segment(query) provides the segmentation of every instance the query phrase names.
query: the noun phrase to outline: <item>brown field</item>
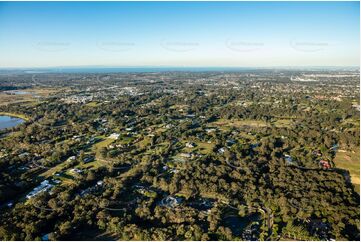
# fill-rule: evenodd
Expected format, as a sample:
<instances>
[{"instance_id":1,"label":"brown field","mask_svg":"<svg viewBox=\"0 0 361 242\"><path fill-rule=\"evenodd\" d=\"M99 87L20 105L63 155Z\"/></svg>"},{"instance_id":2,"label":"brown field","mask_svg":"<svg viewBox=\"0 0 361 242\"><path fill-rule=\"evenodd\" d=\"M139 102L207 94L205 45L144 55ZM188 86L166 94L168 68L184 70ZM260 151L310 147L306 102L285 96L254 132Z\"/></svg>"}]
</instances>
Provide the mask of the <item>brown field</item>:
<instances>
[{"instance_id":1,"label":"brown field","mask_svg":"<svg viewBox=\"0 0 361 242\"><path fill-rule=\"evenodd\" d=\"M37 96L42 97L46 97L56 92L60 91L59 89L47 88L33 88L29 89L24 89L20 91L30 92L26 94L9 94L5 92L0 92L0 105L6 105L16 103L21 103L25 102L29 103L34 102L36 103L38 100Z\"/></svg>"}]
</instances>

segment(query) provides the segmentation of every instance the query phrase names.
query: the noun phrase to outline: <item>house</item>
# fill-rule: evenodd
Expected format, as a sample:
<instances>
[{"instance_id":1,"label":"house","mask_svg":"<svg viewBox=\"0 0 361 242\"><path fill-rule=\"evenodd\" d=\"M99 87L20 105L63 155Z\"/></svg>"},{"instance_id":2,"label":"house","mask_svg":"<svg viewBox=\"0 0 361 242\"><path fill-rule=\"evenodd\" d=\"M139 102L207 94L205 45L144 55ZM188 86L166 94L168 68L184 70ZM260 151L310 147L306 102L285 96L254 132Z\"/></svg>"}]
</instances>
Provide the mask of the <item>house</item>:
<instances>
[{"instance_id":1,"label":"house","mask_svg":"<svg viewBox=\"0 0 361 242\"><path fill-rule=\"evenodd\" d=\"M331 167L330 163L326 160L320 160L319 163L322 167L322 168L326 169L330 169Z\"/></svg>"},{"instance_id":2,"label":"house","mask_svg":"<svg viewBox=\"0 0 361 242\"><path fill-rule=\"evenodd\" d=\"M336 144L334 145L329 149L335 152L337 152L338 148L339 148L338 144Z\"/></svg>"},{"instance_id":3,"label":"house","mask_svg":"<svg viewBox=\"0 0 361 242\"><path fill-rule=\"evenodd\" d=\"M290 155L285 154L284 156L284 160L285 160L287 165L294 165L295 163Z\"/></svg>"},{"instance_id":4,"label":"house","mask_svg":"<svg viewBox=\"0 0 361 242\"><path fill-rule=\"evenodd\" d=\"M54 186L50 184L48 180L44 180L40 185L36 187L27 195L26 196L27 199L29 199L44 191L46 191L53 187Z\"/></svg>"},{"instance_id":5,"label":"house","mask_svg":"<svg viewBox=\"0 0 361 242\"><path fill-rule=\"evenodd\" d=\"M236 143L236 141L232 139L228 139L227 141L226 139L226 144L227 146L231 146Z\"/></svg>"},{"instance_id":6,"label":"house","mask_svg":"<svg viewBox=\"0 0 361 242\"><path fill-rule=\"evenodd\" d=\"M254 149L258 147L259 145L259 143L254 143L256 144L251 144L251 149Z\"/></svg>"},{"instance_id":7,"label":"house","mask_svg":"<svg viewBox=\"0 0 361 242\"><path fill-rule=\"evenodd\" d=\"M29 153L28 152L24 152L24 153L18 155L19 158L24 158L25 156L29 156Z\"/></svg>"},{"instance_id":8,"label":"house","mask_svg":"<svg viewBox=\"0 0 361 242\"><path fill-rule=\"evenodd\" d=\"M187 142L186 145L187 148L193 148L197 145L195 143L191 142Z\"/></svg>"},{"instance_id":9,"label":"house","mask_svg":"<svg viewBox=\"0 0 361 242\"><path fill-rule=\"evenodd\" d=\"M175 126L171 124L167 124L165 127L169 129L170 128L174 127Z\"/></svg>"},{"instance_id":10,"label":"house","mask_svg":"<svg viewBox=\"0 0 361 242\"><path fill-rule=\"evenodd\" d=\"M191 158L192 156L192 154L190 153L181 153L180 156L186 158Z\"/></svg>"},{"instance_id":11,"label":"house","mask_svg":"<svg viewBox=\"0 0 361 242\"><path fill-rule=\"evenodd\" d=\"M219 149L218 148L218 153L222 153L221 154L225 152L226 149L223 147Z\"/></svg>"},{"instance_id":12,"label":"house","mask_svg":"<svg viewBox=\"0 0 361 242\"><path fill-rule=\"evenodd\" d=\"M87 144L91 144L95 143L96 139L93 137L92 136L89 140L88 142L87 140Z\"/></svg>"},{"instance_id":13,"label":"house","mask_svg":"<svg viewBox=\"0 0 361 242\"><path fill-rule=\"evenodd\" d=\"M214 128L208 128L210 129L206 129L204 130L208 133L214 132L217 130Z\"/></svg>"},{"instance_id":14,"label":"house","mask_svg":"<svg viewBox=\"0 0 361 242\"><path fill-rule=\"evenodd\" d=\"M120 134L116 133L112 133L109 137L110 139L114 139L117 140L120 136Z\"/></svg>"},{"instance_id":15,"label":"house","mask_svg":"<svg viewBox=\"0 0 361 242\"><path fill-rule=\"evenodd\" d=\"M72 173L76 173L78 174L82 173L82 170L77 168L74 168L70 169L71 174Z\"/></svg>"},{"instance_id":16,"label":"house","mask_svg":"<svg viewBox=\"0 0 361 242\"><path fill-rule=\"evenodd\" d=\"M83 160L84 163L88 163L93 161L94 159L94 157L92 156L87 156L89 157L85 157Z\"/></svg>"},{"instance_id":17,"label":"house","mask_svg":"<svg viewBox=\"0 0 361 242\"><path fill-rule=\"evenodd\" d=\"M160 203L161 206L164 206L173 208L179 205L182 201L183 200L179 197L168 196L164 198L163 198Z\"/></svg>"},{"instance_id":18,"label":"house","mask_svg":"<svg viewBox=\"0 0 361 242\"><path fill-rule=\"evenodd\" d=\"M70 156L67 160L67 162L74 161L76 158L76 156Z\"/></svg>"},{"instance_id":19,"label":"house","mask_svg":"<svg viewBox=\"0 0 361 242\"><path fill-rule=\"evenodd\" d=\"M60 184L61 182L61 180L59 180L53 179L52 182L54 182L56 184Z\"/></svg>"},{"instance_id":20,"label":"house","mask_svg":"<svg viewBox=\"0 0 361 242\"><path fill-rule=\"evenodd\" d=\"M173 168L169 170L169 173L174 173L172 174L178 173L178 170L174 168Z\"/></svg>"}]
</instances>

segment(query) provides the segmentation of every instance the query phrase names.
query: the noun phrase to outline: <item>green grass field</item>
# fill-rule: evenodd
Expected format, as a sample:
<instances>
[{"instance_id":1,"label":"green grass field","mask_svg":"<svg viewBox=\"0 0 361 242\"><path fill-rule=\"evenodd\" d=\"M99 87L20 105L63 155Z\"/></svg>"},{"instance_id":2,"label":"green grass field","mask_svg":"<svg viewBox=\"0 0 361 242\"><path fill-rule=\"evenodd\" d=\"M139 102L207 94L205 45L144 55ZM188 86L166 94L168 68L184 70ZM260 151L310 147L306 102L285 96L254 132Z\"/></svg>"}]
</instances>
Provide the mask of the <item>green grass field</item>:
<instances>
[{"instance_id":1,"label":"green grass field","mask_svg":"<svg viewBox=\"0 0 361 242\"><path fill-rule=\"evenodd\" d=\"M205 142L196 142L197 146L196 149L199 150L200 153L205 154L211 153L214 147L214 144Z\"/></svg>"},{"instance_id":2,"label":"green grass field","mask_svg":"<svg viewBox=\"0 0 361 242\"><path fill-rule=\"evenodd\" d=\"M349 171L351 176L351 180L354 185L357 192L360 192L360 150L358 149L353 153L348 151L346 152L338 152L334 160L336 167L347 170Z\"/></svg>"},{"instance_id":3,"label":"green grass field","mask_svg":"<svg viewBox=\"0 0 361 242\"><path fill-rule=\"evenodd\" d=\"M292 125L293 121L294 120L288 119L280 119L276 121L275 120L274 125L277 127L290 127Z\"/></svg>"},{"instance_id":4,"label":"green grass field","mask_svg":"<svg viewBox=\"0 0 361 242\"><path fill-rule=\"evenodd\" d=\"M55 173L60 171L66 164L66 162L63 162L49 169L40 175L41 176L46 177L44 178L49 178L51 176Z\"/></svg>"},{"instance_id":5,"label":"green grass field","mask_svg":"<svg viewBox=\"0 0 361 242\"><path fill-rule=\"evenodd\" d=\"M25 116L27 115L17 113L1 112L0 111L0 115L9 116L24 119L22 120L28 121L29 119L29 117Z\"/></svg>"},{"instance_id":6,"label":"green grass field","mask_svg":"<svg viewBox=\"0 0 361 242\"><path fill-rule=\"evenodd\" d=\"M224 119L220 119L216 121L211 123L217 126L239 127L244 126L259 127L263 127L267 126L267 123L263 121L257 120L236 120L234 119L230 120Z\"/></svg>"},{"instance_id":7,"label":"green grass field","mask_svg":"<svg viewBox=\"0 0 361 242\"><path fill-rule=\"evenodd\" d=\"M96 107L100 106L100 104L96 102L92 101L94 102L90 102L85 105L85 106L92 107Z\"/></svg>"},{"instance_id":8,"label":"green grass field","mask_svg":"<svg viewBox=\"0 0 361 242\"><path fill-rule=\"evenodd\" d=\"M240 127L244 126L257 127L257 128L270 126L272 124L261 120L239 120L233 119L229 120L225 119L220 119L216 121L211 123L212 124L221 127ZM293 121L289 119L280 119L272 123L277 127L290 127Z\"/></svg>"},{"instance_id":9,"label":"green grass field","mask_svg":"<svg viewBox=\"0 0 361 242\"><path fill-rule=\"evenodd\" d=\"M114 140L114 139L107 138L104 136L97 136L96 138L100 139L102 140L98 142L93 145L91 149L96 155L96 157L98 157L100 156L100 152L101 148L106 147L115 141Z\"/></svg>"}]
</instances>

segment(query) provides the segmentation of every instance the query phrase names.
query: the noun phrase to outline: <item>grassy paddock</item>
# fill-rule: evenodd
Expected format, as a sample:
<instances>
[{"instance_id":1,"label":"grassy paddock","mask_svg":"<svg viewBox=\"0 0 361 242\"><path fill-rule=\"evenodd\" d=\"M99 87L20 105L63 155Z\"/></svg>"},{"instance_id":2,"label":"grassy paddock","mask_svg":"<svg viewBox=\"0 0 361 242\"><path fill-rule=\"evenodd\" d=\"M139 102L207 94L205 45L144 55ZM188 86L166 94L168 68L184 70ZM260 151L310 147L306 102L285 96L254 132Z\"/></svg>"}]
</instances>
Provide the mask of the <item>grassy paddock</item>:
<instances>
[{"instance_id":1,"label":"grassy paddock","mask_svg":"<svg viewBox=\"0 0 361 242\"><path fill-rule=\"evenodd\" d=\"M4 112L0 112L0 115L9 116L24 119L22 120L29 121L30 119L30 118L23 114L15 113Z\"/></svg>"},{"instance_id":2,"label":"grassy paddock","mask_svg":"<svg viewBox=\"0 0 361 242\"><path fill-rule=\"evenodd\" d=\"M343 152L339 151L336 156L334 160L336 167L347 170L349 171L351 176L351 180L354 185L356 190L359 192L361 190L359 189L360 183L360 150L358 149L353 153L349 151Z\"/></svg>"},{"instance_id":3,"label":"grassy paddock","mask_svg":"<svg viewBox=\"0 0 361 242\"><path fill-rule=\"evenodd\" d=\"M85 106L92 107L96 107L100 106L100 103L94 102L95 101L91 102L90 102L85 105Z\"/></svg>"},{"instance_id":4,"label":"grassy paddock","mask_svg":"<svg viewBox=\"0 0 361 242\"><path fill-rule=\"evenodd\" d=\"M236 120L234 119L230 120L224 119L220 119L216 121L211 123L212 124L218 126L228 126L239 127L243 126L260 127L266 127L267 125L267 123L263 121L259 120Z\"/></svg>"},{"instance_id":5,"label":"grassy paddock","mask_svg":"<svg viewBox=\"0 0 361 242\"><path fill-rule=\"evenodd\" d=\"M0 106L2 105L6 105L18 103L26 103L30 102L30 103L38 100L37 96L42 97L47 97L54 93L59 92L63 92L68 89L62 88L61 89L55 88L29 88L31 89L27 89L17 90L20 91L24 91L29 93L24 94L20 94L10 95L5 92L0 92Z\"/></svg>"},{"instance_id":6,"label":"grassy paddock","mask_svg":"<svg viewBox=\"0 0 361 242\"><path fill-rule=\"evenodd\" d=\"M271 123L268 123L262 120L239 120L233 119L229 120L225 119L220 119L216 121L211 123L211 124L222 127L238 127L247 126L260 128L261 127L266 127L271 125ZM272 123L277 127L290 127L293 121L288 119L280 119Z\"/></svg>"}]
</instances>

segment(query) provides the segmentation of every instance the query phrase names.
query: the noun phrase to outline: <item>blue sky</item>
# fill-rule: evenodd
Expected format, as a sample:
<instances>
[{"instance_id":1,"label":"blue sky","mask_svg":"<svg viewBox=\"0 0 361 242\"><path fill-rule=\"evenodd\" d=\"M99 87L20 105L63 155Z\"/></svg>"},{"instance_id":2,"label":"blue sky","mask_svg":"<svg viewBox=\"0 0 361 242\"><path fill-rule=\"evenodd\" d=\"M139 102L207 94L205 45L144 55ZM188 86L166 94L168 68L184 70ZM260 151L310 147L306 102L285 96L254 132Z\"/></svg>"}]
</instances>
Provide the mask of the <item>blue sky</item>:
<instances>
[{"instance_id":1,"label":"blue sky","mask_svg":"<svg viewBox=\"0 0 361 242\"><path fill-rule=\"evenodd\" d=\"M0 67L42 67L65 66L201 66L257 67L288 66L359 66L359 43L360 39L359 2L15 2L9 3L0 2Z\"/></svg>"}]
</instances>

